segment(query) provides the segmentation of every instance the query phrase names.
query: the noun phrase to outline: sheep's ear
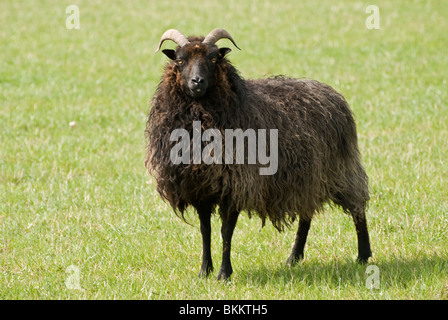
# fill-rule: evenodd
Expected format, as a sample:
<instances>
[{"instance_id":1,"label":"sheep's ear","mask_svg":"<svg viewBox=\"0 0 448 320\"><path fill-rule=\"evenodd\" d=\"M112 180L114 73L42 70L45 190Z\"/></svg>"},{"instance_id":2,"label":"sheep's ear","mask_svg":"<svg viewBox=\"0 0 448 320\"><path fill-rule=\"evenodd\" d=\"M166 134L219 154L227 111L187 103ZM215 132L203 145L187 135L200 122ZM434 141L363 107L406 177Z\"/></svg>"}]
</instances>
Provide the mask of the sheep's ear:
<instances>
[{"instance_id":1,"label":"sheep's ear","mask_svg":"<svg viewBox=\"0 0 448 320\"><path fill-rule=\"evenodd\" d=\"M166 56L172 60L175 60L176 59L175 50L169 49L165 49L161 51L166 55Z\"/></svg>"},{"instance_id":2,"label":"sheep's ear","mask_svg":"<svg viewBox=\"0 0 448 320\"><path fill-rule=\"evenodd\" d=\"M219 48L220 57L222 58L227 54L232 51L230 50L232 49L225 47L221 48Z\"/></svg>"}]
</instances>

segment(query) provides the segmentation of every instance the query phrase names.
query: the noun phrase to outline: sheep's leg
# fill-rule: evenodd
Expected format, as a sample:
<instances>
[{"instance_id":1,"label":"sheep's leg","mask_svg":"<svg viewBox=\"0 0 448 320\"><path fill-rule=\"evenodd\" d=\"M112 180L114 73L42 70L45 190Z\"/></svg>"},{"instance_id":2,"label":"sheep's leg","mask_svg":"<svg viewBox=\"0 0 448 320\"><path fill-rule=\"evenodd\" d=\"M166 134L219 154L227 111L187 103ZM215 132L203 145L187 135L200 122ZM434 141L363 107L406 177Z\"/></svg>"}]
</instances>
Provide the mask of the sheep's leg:
<instances>
[{"instance_id":1,"label":"sheep's leg","mask_svg":"<svg viewBox=\"0 0 448 320\"><path fill-rule=\"evenodd\" d=\"M222 225L221 232L223 241L222 262L221 268L217 278L219 280L225 280L229 279L233 271L231 264L230 254L231 250L231 241L233 234L237 221L239 215L239 211L231 211L226 216L222 217Z\"/></svg>"},{"instance_id":2,"label":"sheep's leg","mask_svg":"<svg viewBox=\"0 0 448 320\"><path fill-rule=\"evenodd\" d=\"M361 213L356 214L352 214L356 229L358 241L358 255L357 262L362 264L367 263L368 259L372 255L371 251L366 219L365 210L362 210Z\"/></svg>"},{"instance_id":3,"label":"sheep's leg","mask_svg":"<svg viewBox=\"0 0 448 320\"><path fill-rule=\"evenodd\" d=\"M200 228L202 236L203 251L202 254L202 264L201 269L199 275L201 277L207 277L213 270L213 266L211 254L211 210L210 206L204 206L197 209L199 215L200 221Z\"/></svg>"},{"instance_id":4,"label":"sheep's leg","mask_svg":"<svg viewBox=\"0 0 448 320\"><path fill-rule=\"evenodd\" d=\"M299 221L299 225L294 245L290 256L287 261L288 266L289 265L293 265L297 263L298 261L303 259L304 253L304 248L306 243L307 237L311 222L311 220L306 220L301 218Z\"/></svg>"},{"instance_id":5,"label":"sheep's leg","mask_svg":"<svg viewBox=\"0 0 448 320\"><path fill-rule=\"evenodd\" d=\"M360 190L366 189L365 194L357 197L352 196L358 193L355 191L335 193L332 198L332 201L336 204L341 206L344 210L344 212L349 213L352 217L356 228L358 244L358 255L357 262L362 264L368 262L368 258L372 256L367 225L366 215L365 211L366 211L368 193L367 184L363 189L361 186ZM365 180L363 180L356 184L362 186ZM350 180L355 180L351 176ZM357 177L363 177L361 174Z\"/></svg>"}]
</instances>

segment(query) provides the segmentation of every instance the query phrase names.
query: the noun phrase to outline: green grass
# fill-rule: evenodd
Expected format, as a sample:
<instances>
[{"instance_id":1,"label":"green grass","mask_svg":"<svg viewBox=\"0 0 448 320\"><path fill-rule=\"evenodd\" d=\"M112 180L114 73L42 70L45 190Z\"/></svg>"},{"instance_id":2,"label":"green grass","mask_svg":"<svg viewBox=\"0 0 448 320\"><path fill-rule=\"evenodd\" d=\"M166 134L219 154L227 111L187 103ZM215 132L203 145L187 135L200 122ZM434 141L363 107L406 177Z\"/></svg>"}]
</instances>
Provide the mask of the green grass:
<instances>
[{"instance_id":1,"label":"green grass","mask_svg":"<svg viewBox=\"0 0 448 320\"><path fill-rule=\"evenodd\" d=\"M7 1L1 4L0 104L0 299L448 299L448 185L448 131L447 54L448 4L444 1L377 1L381 17L380 30L368 30L365 25L367 2L337 1L302 2L282 0L270 1L211 1L205 4L199 2L111 1ZM145 149L144 131L148 104L167 58L154 52L162 33L173 26L186 34L205 34L215 27L225 27L243 51L234 50L229 57L245 77L252 78L279 74L316 79L329 84L345 95L355 113L364 163L370 178L371 200L368 214L373 256L370 264L379 268L380 289L367 289L366 266L356 265L356 237L352 220L339 210L331 209L313 221L303 262L292 268L285 267L296 230L277 233L271 224L262 229L260 221L243 215L238 222L233 241L232 262L235 271L229 283L213 280L219 270L221 243L218 217L213 218L213 256L216 270L210 279L198 279L201 256L201 240L198 220L193 211L187 216L192 226L182 222L158 196L153 179L146 174L143 164ZM81 29L67 30L65 7L71 4L79 5ZM71 264L79 268L80 289L67 289L65 282L71 275L65 271Z\"/></svg>"}]
</instances>

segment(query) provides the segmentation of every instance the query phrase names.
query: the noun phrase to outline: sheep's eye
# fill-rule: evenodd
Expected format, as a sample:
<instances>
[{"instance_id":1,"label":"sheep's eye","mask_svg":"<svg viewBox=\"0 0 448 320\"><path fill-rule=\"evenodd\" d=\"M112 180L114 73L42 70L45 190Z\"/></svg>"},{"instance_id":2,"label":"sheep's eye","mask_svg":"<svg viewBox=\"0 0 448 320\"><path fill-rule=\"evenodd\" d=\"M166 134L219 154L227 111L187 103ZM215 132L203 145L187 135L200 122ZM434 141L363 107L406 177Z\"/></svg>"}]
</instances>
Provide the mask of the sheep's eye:
<instances>
[{"instance_id":1,"label":"sheep's eye","mask_svg":"<svg viewBox=\"0 0 448 320\"><path fill-rule=\"evenodd\" d=\"M176 62L177 64L181 65L185 62L181 59L177 59Z\"/></svg>"},{"instance_id":2,"label":"sheep's eye","mask_svg":"<svg viewBox=\"0 0 448 320\"><path fill-rule=\"evenodd\" d=\"M218 62L217 61L217 58L211 58L211 62L214 63Z\"/></svg>"}]
</instances>

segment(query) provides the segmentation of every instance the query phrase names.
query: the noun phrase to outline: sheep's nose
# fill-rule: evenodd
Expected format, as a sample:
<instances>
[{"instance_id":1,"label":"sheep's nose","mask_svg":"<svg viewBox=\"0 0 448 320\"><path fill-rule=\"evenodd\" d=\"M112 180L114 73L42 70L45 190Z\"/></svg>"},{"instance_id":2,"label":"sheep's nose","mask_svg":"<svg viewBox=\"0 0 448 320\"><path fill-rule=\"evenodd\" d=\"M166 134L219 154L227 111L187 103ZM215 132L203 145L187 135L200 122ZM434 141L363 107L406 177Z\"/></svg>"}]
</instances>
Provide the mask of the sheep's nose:
<instances>
[{"instance_id":1,"label":"sheep's nose","mask_svg":"<svg viewBox=\"0 0 448 320\"><path fill-rule=\"evenodd\" d=\"M198 97L204 95L206 91L208 84L207 79L198 75L196 75L192 77L188 83L188 87L191 92L191 96Z\"/></svg>"},{"instance_id":2,"label":"sheep's nose","mask_svg":"<svg viewBox=\"0 0 448 320\"><path fill-rule=\"evenodd\" d=\"M203 84L204 82L204 78L199 77L195 77L191 79L192 83L197 86L199 86Z\"/></svg>"}]
</instances>

